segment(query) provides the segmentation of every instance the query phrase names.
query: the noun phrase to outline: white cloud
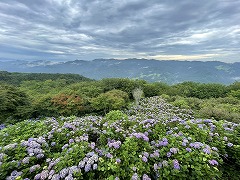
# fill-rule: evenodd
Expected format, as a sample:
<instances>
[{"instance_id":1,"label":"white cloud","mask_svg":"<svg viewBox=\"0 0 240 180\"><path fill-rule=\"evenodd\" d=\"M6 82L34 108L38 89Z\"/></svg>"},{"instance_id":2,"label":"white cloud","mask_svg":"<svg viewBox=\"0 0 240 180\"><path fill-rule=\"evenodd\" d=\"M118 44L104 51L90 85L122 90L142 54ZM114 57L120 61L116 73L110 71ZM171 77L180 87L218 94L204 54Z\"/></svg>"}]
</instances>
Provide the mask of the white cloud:
<instances>
[{"instance_id":1,"label":"white cloud","mask_svg":"<svg viewBox=\"0 0 240 180\"><path fill-rule=\"evenodd\" d=\"M110 1L106 0L96 1L83 0L79 1L71 0L50 0L32 1L2 0L0 3L0 57L6 56L18 59L21 53L21 57L37 58L41 59L42 56L52 59L61 58L59 59L82 58L90 59L99 58L126 58L131 57L182 60L193 60L198 59L206 60L215 58L224 61L229 61L229 59L234 57L235 61L239 61L240 49L240 39L239 12L240 2L228 3L216 0L187 1L123 0Z\"/></svg>"}]
</instances>

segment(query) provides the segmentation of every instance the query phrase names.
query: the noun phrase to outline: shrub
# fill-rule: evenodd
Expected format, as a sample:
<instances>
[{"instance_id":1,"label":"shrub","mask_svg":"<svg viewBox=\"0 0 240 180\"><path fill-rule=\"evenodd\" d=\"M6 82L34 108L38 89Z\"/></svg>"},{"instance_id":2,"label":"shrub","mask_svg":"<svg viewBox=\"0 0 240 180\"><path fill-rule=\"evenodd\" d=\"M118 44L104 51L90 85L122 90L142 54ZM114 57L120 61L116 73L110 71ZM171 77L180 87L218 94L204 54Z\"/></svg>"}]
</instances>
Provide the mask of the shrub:
<instances>
[{"instance_id":1,"label":"shrub","mask_svg":"<svg viewBox=\"0 0 240 180\"><path fill-rule=\"evenodd\" d=\"M164 100L158 97L153 97L141 100L138 106L134 106L125 114L120 111L111 111L105 117L97 116L88 116L80 118L76 117L45 118L36 122L26 121L5 128L0 131L0 178L5 179L15 178L20 179L28 178L33 179L104 179L202 179L239 179L240 158L240 128L239 124L225 121L218 121L210 119L195 119L189 110L181 109L166 103Z\"/></svg>"}]
</instances>

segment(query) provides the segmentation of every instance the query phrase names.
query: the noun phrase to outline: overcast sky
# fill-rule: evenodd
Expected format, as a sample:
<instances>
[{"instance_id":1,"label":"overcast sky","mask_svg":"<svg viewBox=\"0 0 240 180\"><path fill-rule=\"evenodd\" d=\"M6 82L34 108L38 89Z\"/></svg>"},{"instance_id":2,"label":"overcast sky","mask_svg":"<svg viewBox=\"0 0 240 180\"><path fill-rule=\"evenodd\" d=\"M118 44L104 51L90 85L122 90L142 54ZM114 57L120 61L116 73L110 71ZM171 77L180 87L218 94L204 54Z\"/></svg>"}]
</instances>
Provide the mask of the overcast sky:
<instances>
[{"instance_id":1,"label":"overcast sky","mask_svg":"<svg viewBox=\"0 0 240 180\"><path fill-rule=\"evenodd\" d=\"M98 58L116 58L120 59L129 58L141 58L165 60L217 60L227 62L240 62L240 0L0 0L0 59L50 60L73 60L77 59L90 60Z\"/></svg>"}]
</instances>

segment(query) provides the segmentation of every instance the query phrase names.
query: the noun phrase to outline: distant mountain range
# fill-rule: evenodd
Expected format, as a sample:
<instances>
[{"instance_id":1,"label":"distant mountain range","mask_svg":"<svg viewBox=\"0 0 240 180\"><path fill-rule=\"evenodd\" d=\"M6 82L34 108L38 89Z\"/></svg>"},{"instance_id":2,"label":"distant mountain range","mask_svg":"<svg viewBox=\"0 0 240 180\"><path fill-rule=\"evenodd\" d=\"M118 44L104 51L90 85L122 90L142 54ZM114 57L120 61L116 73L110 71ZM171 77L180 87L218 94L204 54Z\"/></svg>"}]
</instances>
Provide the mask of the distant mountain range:
<instances>
[{"instance_id":1,"label":"distant mountain range","mask_svg":"<svg viewBox=\"0 0 240 180\"><path fill-rule=\"evenodd\" d=\"M215 61L202 62L200 61L161 61L157 60L135 59L115 60L117 59L98 59L90 61L78 60L64 62L42 61L24 61L20 60L10 61L0 61L0 71L18 72L53 73L71 73L80 74L86 77L98 80L97 79L118 77L119 78L142 79L152 82L165 82L169 84L174 84L186 81L192 81L206 83L218 83L229 84L240 80L240 62L232 63L226 63Z\"/></svg>"}]
</instances>

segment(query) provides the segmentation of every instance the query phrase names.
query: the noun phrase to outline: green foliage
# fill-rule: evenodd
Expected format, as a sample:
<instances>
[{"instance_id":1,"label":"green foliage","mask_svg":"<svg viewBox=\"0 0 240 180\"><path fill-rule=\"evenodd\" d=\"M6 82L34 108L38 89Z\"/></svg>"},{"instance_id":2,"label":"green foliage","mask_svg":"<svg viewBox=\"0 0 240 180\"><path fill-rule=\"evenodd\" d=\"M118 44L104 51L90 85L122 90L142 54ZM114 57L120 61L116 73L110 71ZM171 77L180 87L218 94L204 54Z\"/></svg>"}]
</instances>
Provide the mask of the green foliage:
<instances>
[{"instance_id":1,"label":"green foliage","mask_svg":"<svg viewBox=\"0 0 240 180\"><path fill-rule=\"evenodd\" d=\"M236 82L238 81L235 82L232 84L228 86L228 91L230 92L232 90L237 91L235 90L240 90L240 82Z\"/></svg>"},{"instance_id":2,"label":"green foliage","mask_svg":"<svg viewBox=\"0 0 240 180\"><path fill-rule=\"evenodd\" d=\"M20 85L22 82L27 81L40 81L53 80L51 81L58 80L64 80L69 84L82 81L91 81L90 79L77 74L63 74L55 73L57 74L43 73L11 73L4 71L0 71L0 83L1 81L3 82L14 85Z\"/></svg>"},{"instance_id":3,"label":"green foliage","mask_svg":"<svg viewBox=\"0 0 240 180\"><path fill-rule=\"evenodd\" d=\"M196 117L203 118L213 118L217 120L225 120L233 122L240 122L240 101L237 99L233 97L217 98L203 99L182 97L178 96L172 96L170 99L170 97L166 99L167 101L172 103L172 104L181 108L185 108L194 110L195 114Z\"/></svg>"},{"instance_id":4,"label":"green foliage","mask_svg":"<svg viewBox=\"0 0 240 180\"><path fill-rule=\"evenodd\" d=\"M169 95L177 95L185 97L195 97L196 93L197 92L200 85L200 83L192 82L182 82L184 83L180 83L176 85L173 85L173 93Z\"/></svg>"},{"instance_id":5,"label":"green foliage","mask_svg":"<svg viewBox=\"0 0 240 180\"><path fill-rule=\"evenodd\" d=\"M201 99L214 98L225 97L227 93L227 88L225 85L219 84L213 84L215 83L207 84L203 84L192 82L185 82L173 86L173 89L175 89L175 95L178 95L186 97L195 97Z\"/></svg>"},{"instance_id":6,"label":"green foliage","mask_svg":"<svg viewBox=\"0 0 240 180\"><path fill-rule=\"evenodd\" d=\"M116 89L126 92L131 99L132 97L132 93L133 89L144 86L142 85L147 83L143 80L133 80L121 78L107 78L109 79L104 79L100 81L104 90L104 92L105 92Z\"/></svg>"},{"instance_id":7,"label":"green foliage","mask_svg":"<svg viewBox=\"0 0 240 180\"><path fill-rule=\"evenodd\" d=\"M110 111L110 112L106 114L105 119L106 117L107 122L112 123L118 120L126 120L128 119L127 115L122 112L123 111L117 110L112 110L114 111Z\"/></svg>"},{"instance_id":8,"label":"green foliage","mask_svg":"<svg viewBox=\"0 0 240 180\"><path fill-rule=\"evenodd\" d=\"M232 91L228 93L228 96L233 97L234 97L240 100L240 89L236 90L230 90Z\"/></svg>"},{"instance_id":9,"label":"green foliage","mask_svg":"<svg viewBox=\"0 0 240 180\"><path fill-rule=\"evenodd\" d=\"M189 108L188 103L183 99L177 99L179 100L175 100L173 103L173 105L181 108Z\"/></svg>"},{"instance_id":10,"label":"green foliage","mask_svg":"<svg viewBox=\"0 0 240 180\"><path fill-rule=\"evenodd\" d=\"M129 101L128 95L127 93L120 90L112 90L101 94L95 98L94 97L91 101L92 106L97 110L104 111L105 115L108 111L120 109L126 107L127 105L128 99Z\"/></svg>"},{"instance_id":11,"label":"green foliage","mask_svg":"<svg viewBox=\"0 0 240 180\"><path fill-rule=\"evenodd\" d=\"M19 89L14 87L10 85L4 84L0 84L0 105L1 103L0 110L0 123L5 121L8 118L21 118L26 117L29 110L29 100L27 96L24 92L19 90Z\"/></svg>"},{"instance_id":12,"label":"green foliage","mask_svg":"<svg viewBox=\"0 0 240 180\"><path fill-rule=\"evenodd\" d=\"M91 82L82 82L71 84L68 86L67 86L64 88L66 93L72 93L84 95L90 98L96 97L100 94L104 92L104 88L103 88L101 83L98 81L93 81Z\"/></svg>"}]
</instances>

